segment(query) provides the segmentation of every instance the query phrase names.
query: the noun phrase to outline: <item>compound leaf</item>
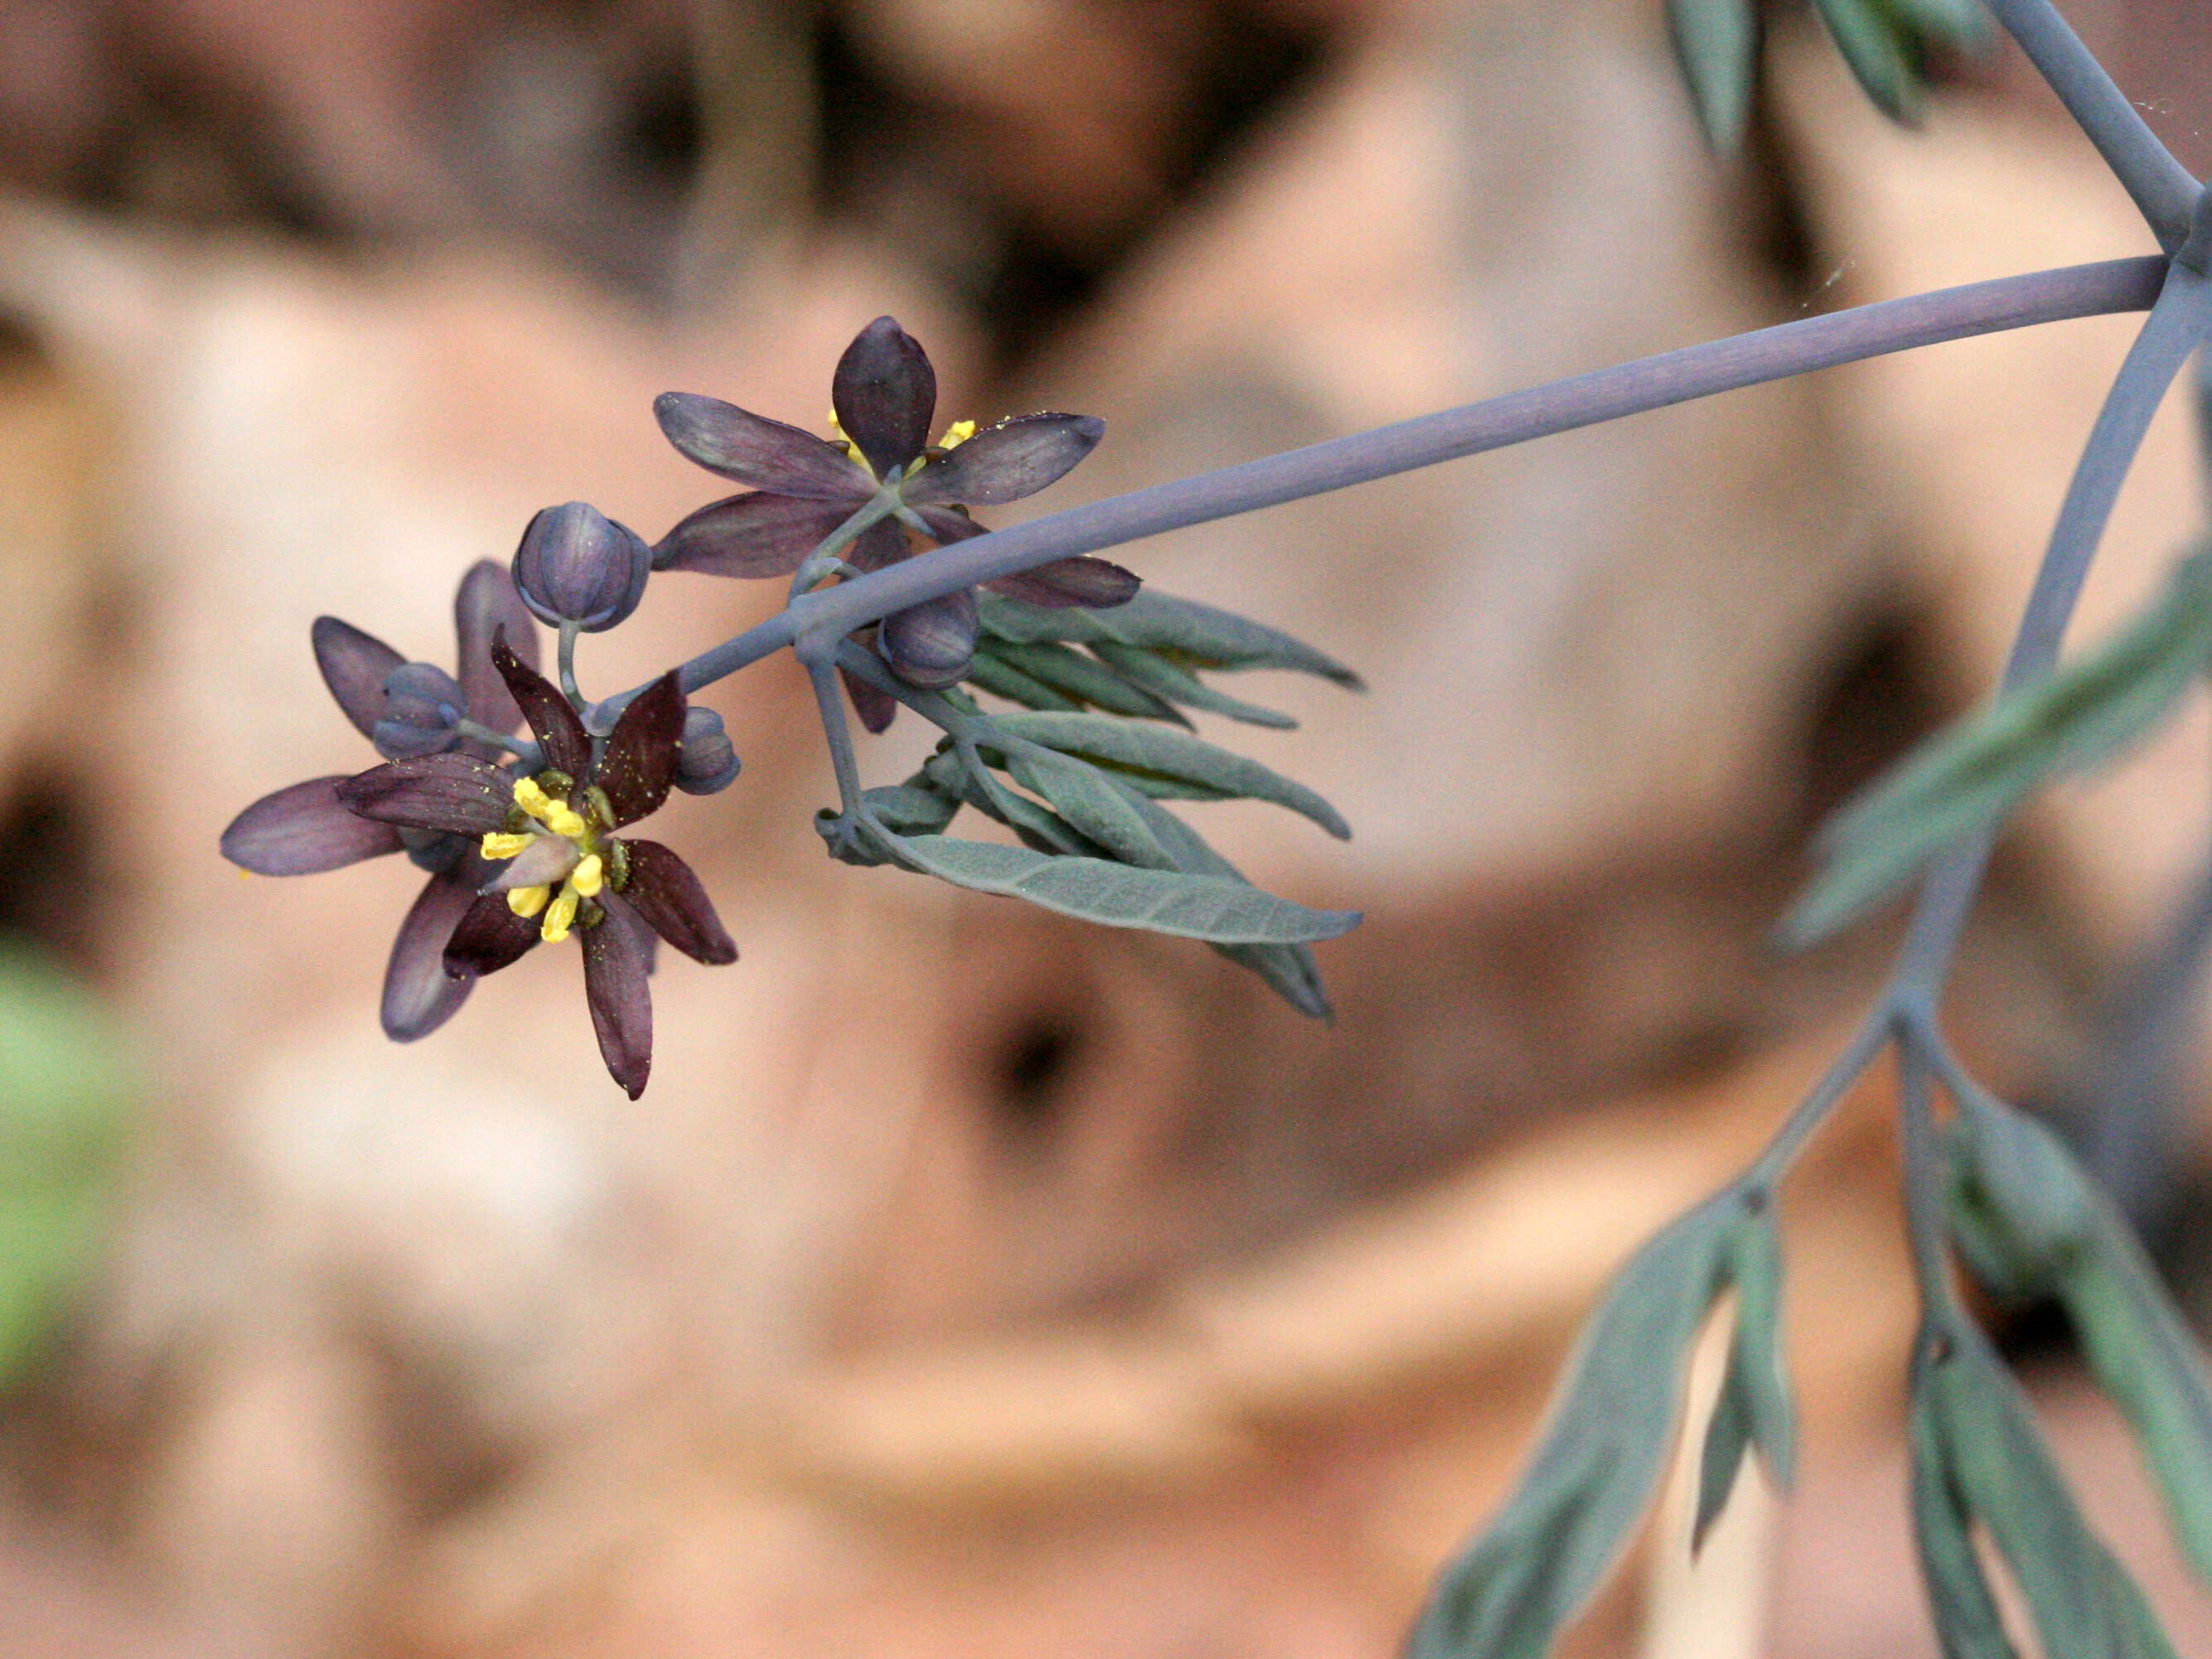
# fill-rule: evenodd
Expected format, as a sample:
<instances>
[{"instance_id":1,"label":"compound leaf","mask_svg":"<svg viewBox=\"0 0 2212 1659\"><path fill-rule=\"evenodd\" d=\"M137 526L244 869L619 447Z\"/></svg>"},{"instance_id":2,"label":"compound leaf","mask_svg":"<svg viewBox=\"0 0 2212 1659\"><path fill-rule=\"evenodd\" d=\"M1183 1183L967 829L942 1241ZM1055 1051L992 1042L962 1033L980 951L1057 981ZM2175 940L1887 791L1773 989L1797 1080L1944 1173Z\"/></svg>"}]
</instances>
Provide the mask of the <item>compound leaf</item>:
<instances>
[{"instance_id":1,"label":"compound leaf","mask_svg":"<svg viewBox=\"0 0 2212 1659\"><path fill-rule=\"evenodd\" d=\"M1731 1192L1700 1205L1660 1231L1619 1273L1588 1327L1541 1443L1502 1512L1443 1571L1410 1638L1407 1659L1540 1659L1567 1620L1584 1604L1646 1506L1665 1459L1679 1412L1685 1356L1722 1279L1730 1234L1741 1218L1741 1200Z\"/></svg>"},{"instance_id":2,"label":"compound leaf","mask_svg":"<svg viewBox=\"0 0 2212 1659\"><path fill-rule=\"evenodd\" d=\"M1785 934L1802 945L1826 935L1907 879L1947 845L1997 823L2043 781L2104 761L2150 728L2184 693L2212 651L2212 555L2199 552L2180 564L2160 599L2105 642L1937 737L1830 821L1820 837L1827 864L1784 924Z\"/></svg>"}]
</instances>

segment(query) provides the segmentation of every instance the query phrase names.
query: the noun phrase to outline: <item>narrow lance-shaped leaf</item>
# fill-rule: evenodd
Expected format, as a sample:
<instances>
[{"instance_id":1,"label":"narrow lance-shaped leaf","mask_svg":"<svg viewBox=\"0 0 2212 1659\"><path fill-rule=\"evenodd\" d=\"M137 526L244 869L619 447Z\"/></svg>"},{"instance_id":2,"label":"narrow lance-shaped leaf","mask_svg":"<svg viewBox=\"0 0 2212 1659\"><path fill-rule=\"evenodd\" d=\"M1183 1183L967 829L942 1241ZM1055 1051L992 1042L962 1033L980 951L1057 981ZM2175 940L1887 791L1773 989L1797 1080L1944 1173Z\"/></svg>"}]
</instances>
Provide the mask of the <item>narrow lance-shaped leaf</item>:
<instances>
[{"instance_id":1,"label":"narrow lance-shaped leaf","mask_svg":"<svg viewBox=\"0 0 2212 1659\"><path fill-rule=\"evenodd\" d=\"M1152 651L1102 641L1090 647L1095 655L1127 682L1166 702L1218 714L1248 723L1280 730L1296 729L1297 722L1289 715L1228 696L1208 685L1188 671Z\"/></svg>"},{"instance_id":2,"label":"narrow lance-shaped leaf","mask_svg":"<svg viewBox=\"0 0 2212 1659\"><path fill-rule=\"evenodd\" d=\"M1705 136L1717 150L1732 154L1740 143L1754 88L1759 36L1757 15L1749 0L1668 0L1668 15L1672 41Z\"/></svg>"},{"instance_id":3,"label":"narrow lance-shaped leaf","mask_svg":"<svg viewBox=\"0 0 2212 1659\"><path fill-rule=\"evenodd\" d=\"M1166 871L1135 868L1091 858L1054 856L1026 848L927 836L900 839L891 851L913 868L973 890L1022 898L1050 910L1087 921L1228 944L1295 944L1336 937L1358 924L1358 913L1318 910L1269 895L1247 884Z\"/></svg>"},{"instance_id":4,"label":"narrow lance-shaped leaf","mask_svg":"<svg viewBox=\"0 0 2212 1659\"><path fill-rule=\"evenodd\" d=\"M1017 753L1007 757L1008 775L1023 788L1043 799L1072 825L1122 863L1150 868L1171 870L1177 867L1133 804L1103 773L1081 760L1049 752L1043 754Z\"/></svg>"},{"instance_id":5,"label":"narrow lance-shaped leaf","mask_svg":"<svg viewBox=\"0 0 2212 1659\"><path fill-rule=\"evenodd\" d=\"M1756 1444L1777 1486L1786 1489L1794 1479L1796 1427L1794 1410L1783 1361L1780 1328L1781 1252L1771 1215L1763 1210L1747 1218L1731 1237L1726 1269L1736 1295L1728 1364L1701 1455L1699 1493L1692 1533L1692 1549L1698 1549L1729 1499L1747 1449Z\"/></svg>"},{"instance_id":6,"label":"narrow lance-shaped leaf","mask_svg":"<svg viewBox=\"0 0 2212 1659\"><path fill-rule=\"evenodd\" d=\"M979 663L987 653L1029 678L1075 700L1078 711L1085 703L1105 712L1134 717L1186 724L1172 706L1133 683L1098 660L1058 644L1018 645L1000 641L977 653ZM970 678L978 678L971 665Z\"/></svg>"},{"instance_id":7,"label":"narrow lance-shaped leaf","mask_svg":"<svg viewBox=\"0 0 2212 1659\"><path fill-rule=\"evenodd\" d=\"M1831 820L1820 838L1828 865L1795 907L1784 931L1801 945L1824 937L1907 879L1946 845L1996 823L2045 780L2102 762L2151 728L2187 688L2212 650L2212 554L2200 553L2182 562L2160 599L2109 640L1939 736Z\"/></svg>"},{"instance_id":8,"label":"narrow lance-shaped leaf","mask_svg":"<svg viewBox=\"0 0 2212 1659\"><path fill-rule=\"evenodd\" d=\"M2025 1395L1980 1334L1961 1321L1954 1321L1922 1369L1919 1381L1945 1470L1970 1516L1986 1528L2028 1603L2045 1653L2070 1659L2173 1659L2173 1650L2138 1587L2084 1522L2035 1425Z\"/></svg>"},{"instance_id":9,"label":"narrow lance-shaped leaf","mask_svg":"<svg viewBox=\"0 0 2212 1659\"><path fill-rule=\"evenodd\" d=\"M1175 729L1091 714L1016 713L992 716L977 741L989 747L988 730L998 730L1118 771L1145 793L1157 796L1203 799L1255 799L1278 805L1306 817L1338 838L1348 838L1351 830L1340 814L1316 793L1256 763Z\"/></svg>"},{"instance_id":10,"label":"narrow lance-shaped leaf","mask_svg":"<svg viewBox=\"0 0 2212 1659\"><path fill-rule=\"evenodd\" d=\"M1916 1542L1935 1624L1947 1659L2017 1659L1973 1544L1970 1516L1950 1477L1934 1407L1924 1390L1916 1388L1911 1418L1911 1499Z\"/></svg>"},{"instance_id":11,"label":"narrow lance-shaped leaf","mask_svg":"<svg viewBox=\"0 0 2212 1659\"><path fill-rule=\"evenodd\" d=\"M1273 668L1318 675L1348 689L1362 689L1358 675L1325 653L1285 633L1224 610L1158 592L1148 586L1122 605L1098 611L1036 607L987 593L978 596L981 623L988 635L1017 643L1060 642L1087 645L1106 641L1164 653L1188 666L1220 671Z\"/></svg>"},{"instance_id":12,"label":"narrow lance-shaped leaf","mask_svg":"<svg viewBox=\"0 0 2212 1659\"><path fill-rule=\"evenodd\" d=\"M925 765L923 775L933 787L1013 830L1024 845L1037 852L1105 859L1111 855L1050 809L974 771L959 754L948 748L932 757Z\"/></svg>"},{"instance_id":13,"label":"narrow lance-shaped leaf","mask_svg":"<svg viewBox=\"0 0 2212 1659\"><path fill-rule=\"evenodd\" d=\"M1923 92L1911 33L1880 0L1815 0L1815 5L1844 58L1865 93L1886 115L1903 123L1917 121Z\"/></svg>"},{"instance_id":14,"label":"narrow lance-shaped leaf","mask_svg":"<svg viewBox=\"0 0 2212 1659\"><path fill-rule=\"evenodd\" d=\"M1064 712L1079 712L1085 705L1012 665L987 644L972 659L969 671L969 683L996 696L1033 709Z\"/></svg>"},{"instance_id":15,"label":"narrow lance-shaped leaf","mask_svg":"<svg viewBox=\"0 0 2212 1659\"><path fill-rule=\"evenodd\" d=\"M2064 1305L2094 1376L2133 1426L2164 1497L2178 1540L2199 1575L2212 1584L2212 1395L2200 1352L2125 1221L2047 1128L1990 1097L1974 1092L1960 1103L1961 1123L1948 1145L1959 1175L1953 1191L1953 1224L1968 1261L1992 1288L2011 1295L2056 1295Z\"/></svg>"},{"instance_id":16,"label":"narrow lance-shaped leaf","mask_svg":"<svg viewBox=\"0 0 2212 1659\"><path fill-rule=\"evenodd\" d=\"M1698 1206L1662 1231L1620 1272L1589 1324L1538 1451L1502 1512L1444 1571L1411 1637L1407 1659L1540 1659L1563 1626L1587 1601L1647 1505L1665 1459L1679 1410L1685 1354L1716 1293L1730 1234L1741 1215L1740 1200L1731 1193Z\"/></svg>"},{"instance_id":17,"label":"narrow lance-shaped leaf","mask_svg":"<svg viewBox=\"0 0 2212 1659\"><path fill-rule=\"evenodd\" d=\"M1312 1018L1328 1020L1334 1017L1312 951L1304 945L1214 945L1210 948L1258 975L1295 1010ZM1122 786L1132 805L1144 816L1146 824L1179 870L1244 883L1248 878L1183 820L1136 789Z\"/></svg>"}]
</instances>

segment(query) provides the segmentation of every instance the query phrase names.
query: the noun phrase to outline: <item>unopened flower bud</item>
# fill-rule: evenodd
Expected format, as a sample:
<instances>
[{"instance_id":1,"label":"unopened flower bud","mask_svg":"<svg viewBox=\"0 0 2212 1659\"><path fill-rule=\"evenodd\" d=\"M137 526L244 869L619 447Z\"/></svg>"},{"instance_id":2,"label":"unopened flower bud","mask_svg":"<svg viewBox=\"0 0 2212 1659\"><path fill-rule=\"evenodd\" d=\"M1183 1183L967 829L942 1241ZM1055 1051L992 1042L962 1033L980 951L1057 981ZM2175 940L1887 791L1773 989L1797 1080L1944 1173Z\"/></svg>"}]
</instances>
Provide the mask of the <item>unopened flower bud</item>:
<instances>
[{"instance_id":1,"label":"unopened flower bud","mask_svg":"<svg viewBox=\"0 0 2212 1659\"><path fill-rule=\"evenodd\" d=\"M652 568L652 550L636 534L585 502L572 502L541 510L526 527L513 563L514 581L526 605L540 619L555 627L568 622L586 631L604 631L625 619L636 609Z\"/></svg>"},{"instance_id":2,"label":"unopened flower bud","mask_svg":"<svg viewBox=\"0 0 2212 1659\"><path fill-rule=\"evenodd\" d=\"M684 732L679 742L678 768L674 781L676 787L690 794L705 795L718 793L730 785L738 775L742 764L725 732L722 719L714 710L694 705L686 708Z\"/></svg>"},{"instance_id":3,"label":"unopened flower bud","mask_svg":"<svg viewBox=\"0 0 2212 1659\"><path fill-rule=\"evenodd\" d=\"M412 758L450 750L459 740L456 726L467 703L464 692L451 675L429 663L409 663L392 671L384 683L384 714L374 723L371 737L379 752L391 760Z\"/></svg>"}]
</instances>

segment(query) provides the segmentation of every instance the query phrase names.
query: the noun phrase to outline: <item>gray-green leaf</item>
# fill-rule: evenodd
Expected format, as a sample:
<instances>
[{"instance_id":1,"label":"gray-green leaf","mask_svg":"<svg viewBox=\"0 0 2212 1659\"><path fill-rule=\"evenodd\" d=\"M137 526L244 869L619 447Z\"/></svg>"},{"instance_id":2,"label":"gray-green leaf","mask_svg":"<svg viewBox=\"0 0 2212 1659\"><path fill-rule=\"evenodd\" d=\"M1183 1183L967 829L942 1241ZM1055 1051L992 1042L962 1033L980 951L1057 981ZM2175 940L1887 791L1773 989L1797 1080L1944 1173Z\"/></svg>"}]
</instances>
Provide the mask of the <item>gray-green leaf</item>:
<instances>
[{"instance_id":1,"label":"gray-green leaf","mask_svg":"<svg viewBox=\"0 0 2212 1659\"><path fill-rule=\"evenodd\" d=\"M1152 796L1200 799L1257 799L1300 812L1340 839L1350 836L1350 828L1334 809L1315 792L1252 760L1222 749L1182 731L1094 714L1013 713L992 716L976 732L980 745L991 748L990 732L997 731L1110 768Z\"/></svg>"},{"instance_id":2,"label":"gray-green leaf","mask_svg":"<svg viewBox=\"0 0 2212 1659\"><path fill-rule=\"evenodd\" d=\"M1783 1269L1780 1246L1770 1210L1747 1215L1730 1238L1723 1271L1737 1294L1729 1360L1703 1450L1698 1509L1692 1531L1692 1549L1698 1548L1727 1504L1747 1447L1755 1443L1777 1486L1786 1490L1794 1479L1796 1431L1794 1408L1783 1359L1780 1298Z\"/></svg>"},{"instance_id":3,"label":"gray-green leaf","mask_svg":"<svg viewBox=\"0 0 2212 1659\"><path fill-rule=\"evenodd\" d=\"M1793 941L1806 945L1825 936L1899 885L1952 842L1994 825L2045 779L2103 762L2151 728L2183 694L2212 652L2212 555L2199 553L2182 562L2160 599L2107 641L1940 735L1834 817L1820 834L1826 866L1794 908L1784 929Z\"/></svg>"},{"instance_id":4,"label":"gray-green leaf","mask_svg":"<svg viewBox=\"0 0 2212 1659\"><path fill-rule=\"evenodd\" d=\"M1750 0L1668 0L1668 15L1672 42L1708 141L1723 154L1733 153L1740 143L1755 84L1759 42L1758 15Z\"/></svg>"},{"instance_id":5,"label":"gray-green leaf","mask_svg":"<svg viewBox=\"0 0 2212 1659\"><path fill-rule=\"evenodd\" d=\"M1645 1508L1666 1456L1679 1412L1684 1358L1722 1279L1724 1254L1742 1209L1730 1192L1698 1206L1662 1230L1620 1273L1588 1328L1539 1449L1501 1513L1443 1571L1407 1644L1407 1659L1540 1659L1565 1621L1586 1601Z\"/></svg>"},{"instance_id":6,"label":"gray-green leaf","mask_svg":"<svg viewBox=\"0 0 2212 1659\"><path fill-rule=\"evenodd\" d=\"M2163 1494L2176 1537L2200 1577L2212 1584L2212 1393L2198 1350L2123 1217L2087 1177L2056 1136L2040 1124L1984 1094L1960 1101L1960 1123L1948 1144L1958 1173L1953 1196L1954 1226L1968 1260L1992 1287L2016 1295L2056 1294L2064 1305L2094 1375L2132 1425Z\"/></svg>"},{"instance_id":7,"label":"gray-green leaf","mask_svg":"<svg viewBox=\"0 0 2212 1659\"><path fill-rule=\"evenodd\" d=\"M985 592L977 595L981 626L988 635L1021 644L1053 641L1087 645L1107 641L1162 652L1187 666L1224 671L1273 668L1315 674L1349 689L1362 689L1358 675L1326 654L1285 633L1218 608L1161 593L1147 586L1123 605L1097 611L1035 607Z\"/></svg>"},{"instance_id":8,"label":"gray-green leaf","mask_svg":"<svg viewBox=\"0 0 2212 1659\"><path fill-rule=\"evenodd\" d=\"M937 836L916 836L896 842L898 856L921 872L974 890L1024 898L1049 910L1093 921L1231 945L1288 945L1338 937L1358 923L1358 912L1318 910L1274 896L1246 883L1162 870L1137 868L1091 858L1054 856L1026 848Z\"/></svg>"},{"instance_id":9,"label":"gray-green leaf","mask_svg":"<svg viewBox=\"0 0 2212 1659\"><path fill-rule=\"evenodd\" d=\"M1815 0L1816 7L1840 52L1863 90L1883 112L1897 121L1910 123L1918 120L1923 94L1915 41L1908 27L1879 0Z\"/></svg>"},{"instance_id":10,"label":"gray-green leaf","mask_svg":"<svg viewBox=\"0 0 2212 1659\"><path fill-rule=\"evenodd\" d=\"M1933 1402L1923 1390L1916 1390L1911 1417L1911 1464L1910 1490L1916 1540L1938 1636L1947 1659L2017 1659L1973 1545L1970 1517L1949 1474Z\"/></svg>"},{"instance_id":11,"label":"gray-green leaf","mask_svg":"<svg viewBox=\"0 0 2212 1659\"><path fill-rule=\"evenodd\" d=\"M1216 943L1210 948L1256 975L1295 1009L1310 1018L1327 1020L1334 1016L1313 952L1305 945L1233 945ZM1188 873L1214 876L1242 883L1248 879L1188 823L1132 787L1126 793L1176 867Z\"/></svg>"},{"instance_id":12,"label":"gray-green leaf","mask_svg":"<svg viewBox=\"0 0 2212 1659\"><path fill-rule=\"evenodd\" d=\"M1170 871L1178 867L1128 795L1105 775L1085 762L1055 752L1042 755L1022 751L1009 757L1006 770L1018 785L1048 801L1066 822L1122 863Z\"/></svg>"},{"instance_id":13,"label":"gray-green leaf","mask_svg":"<svg viewBox=\"0 0 2212 1659\"><path fill-rule=\"evenodd\" d=\"M1090 647L1094 654L1131 684L1170 704L1204 710L1248 723L1279 730L1295 729L1298 723L1291 716L1222 693L1170 659L1145 648L1101 641Z\"/></svg>"},{"instance_id":14,"label":"gray-green leaf","mask_svg":"<svg viewBox=\"0 0 2212 1659\"><path fill-rule=\"evenodd\" d=\"M2173 1650L2137 1586L2083 1522L2035 1424L2024 1395L1979 1333L1956 1320L1944 1332L1945 1352L1923 1361L1917 1381L1945 1472L1969 1514L1986 1528L2026 1596L2046 1653L2070 1659L2173 1659Z\"/></svg>"},{"instance_id":15,"label":"gray-green leaf","mask_svg":"<svg viewBox=\"0 0 2212 1659\"><path fill-rule=\"evenodd\" d=\"M1079 706L1089 705L1112 714L1188 725L1173 706L1130 683L1097 659L1056 643L1020 644L1000 641L987 643L979 652L978 658L994 657L1018 674L1059 694Z\"/></svg>"}]
</instances>

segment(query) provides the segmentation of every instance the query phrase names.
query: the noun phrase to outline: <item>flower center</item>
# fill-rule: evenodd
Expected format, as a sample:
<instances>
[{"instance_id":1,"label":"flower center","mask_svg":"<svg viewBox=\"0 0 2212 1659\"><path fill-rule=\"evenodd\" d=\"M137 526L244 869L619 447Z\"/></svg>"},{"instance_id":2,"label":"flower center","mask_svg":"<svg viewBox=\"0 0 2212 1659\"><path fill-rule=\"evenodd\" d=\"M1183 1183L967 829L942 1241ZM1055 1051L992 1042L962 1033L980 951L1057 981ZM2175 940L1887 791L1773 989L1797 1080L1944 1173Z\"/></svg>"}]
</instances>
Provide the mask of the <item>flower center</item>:
<instances>
[{"instance_id":1,"label":"flower center","mask_svg":"<svg viewBox=\"0 0 2212 1659\"><path fill-rule=\"evenodd\" d=\"M525 827L515 832L489 832L483 837L480 853L488 860L515 860L526 856L545 866L548 881L510 888L506 895L510 909L521 918L544 915L540 931L544 942L557 943L569 936L582 900L597 897L606 882L605 860L599 849L599 830L592 819L545 791L536 778L524 777L514 785L514 804L525 818Z\"/></svg>"},{"instance_id":2,"label":"flower center","mask_svg":"<svg viewBox=\"0 0 2212 1659\"><path fill-rule=\"evenodd\" d=\"M844 451L848 457L873 476L873 471L857 446L848 435L833 408L826 417L832 443ZM935 447L939 452L949 452L975 435L978 425L973 419L962 419L949 425ZM909 473L918 470L926 464L926 458L918 457L908 469Z\"/></svg>"}]
</instances>

